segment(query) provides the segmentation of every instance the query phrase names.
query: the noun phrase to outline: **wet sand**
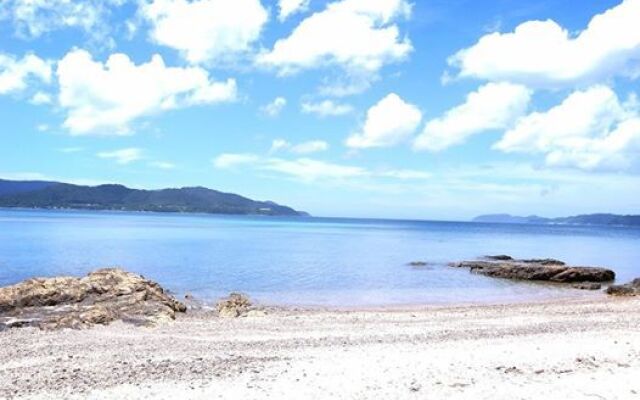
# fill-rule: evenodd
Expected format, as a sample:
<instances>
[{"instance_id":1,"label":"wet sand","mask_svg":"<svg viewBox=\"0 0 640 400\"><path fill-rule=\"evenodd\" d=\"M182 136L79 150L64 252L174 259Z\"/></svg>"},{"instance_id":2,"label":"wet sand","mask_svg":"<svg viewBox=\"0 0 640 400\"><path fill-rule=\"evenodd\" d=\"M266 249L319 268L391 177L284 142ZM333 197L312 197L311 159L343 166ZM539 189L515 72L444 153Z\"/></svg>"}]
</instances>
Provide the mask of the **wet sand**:
<instances>
[{"instance_id":1,"label":"wet sand","mask_svg":"<svg viewBox=\"0 0 640 400\"><path fill-rule=\"evenodd\" d=\"M422 307L389 310L339 311L287 310L273 311L263 317L223 319L204 311L186 313L174 322L153 328L134 327L120 323L80 331L72 330L46 332L31 328L0 331L0 398L88 399L324 399L629 399L640 397L640 299L597 298L589 300L579 299L526 304Z\"/></svg>"}]
</instances>

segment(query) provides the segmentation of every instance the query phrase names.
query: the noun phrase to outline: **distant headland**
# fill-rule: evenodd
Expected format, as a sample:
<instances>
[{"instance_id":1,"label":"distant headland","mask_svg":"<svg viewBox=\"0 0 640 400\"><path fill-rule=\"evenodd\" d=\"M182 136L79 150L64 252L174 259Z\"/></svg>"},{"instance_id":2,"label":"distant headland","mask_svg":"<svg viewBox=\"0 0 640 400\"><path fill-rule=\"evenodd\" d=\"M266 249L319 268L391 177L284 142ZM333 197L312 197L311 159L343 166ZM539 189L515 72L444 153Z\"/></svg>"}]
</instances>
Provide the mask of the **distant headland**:
<instances>
[{"instance_id":1,"label":"distant headland","mask_svg":"<svg viewBox=\"0 0 640 400\"><path fill-rule=\"evenodd\" d=\"M250 215L289 216L305 216L309 214L269 201L257 201L235 194L222 192L202 187L190 187L155 190L139 190L116 184L110 184L95 186L84 186L58 182L38 181L13 181L0 179L0 207L47 209L105 210L134 211L201 213Z\"/></svg>"},{"instance_id":2,"label":"distant headland","mask_svg":"<svg viewBox=\"0 0 640 400\"><path fill-rule=\"evenodd\" d=\"M591 214L554 218L545 218L534 215L528 216L515 216L507 214L491 214L479 216L473 219L473 222L498 223L542 224L582 225L636 226L640 226L640 215L621 215L601 213L599 214Z\"/></svg>"}]
</instances>

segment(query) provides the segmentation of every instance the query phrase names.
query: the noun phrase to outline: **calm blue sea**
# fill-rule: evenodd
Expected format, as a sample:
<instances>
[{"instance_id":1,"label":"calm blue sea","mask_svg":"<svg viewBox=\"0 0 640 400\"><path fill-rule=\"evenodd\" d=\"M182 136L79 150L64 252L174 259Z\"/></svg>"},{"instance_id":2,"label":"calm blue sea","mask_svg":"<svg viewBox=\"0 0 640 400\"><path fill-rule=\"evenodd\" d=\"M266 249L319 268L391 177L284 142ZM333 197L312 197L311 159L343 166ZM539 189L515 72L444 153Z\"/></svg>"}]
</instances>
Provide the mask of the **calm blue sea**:
<instances>
[{"instance_id":1,"label":"calm blue sea","mask_svg":"<svg viewBox=\"0 0 640 400\"><path fill-rule=\"evenodd\" d=\"M595 295L574 290L488 278L445 266L447 262L473 258L488 254L508 254L519 257L554 257L579 265L607 266L615 270L621 282L640 276L640 230L620 227L584 227L523 225L315 218L288 218L97 212L0 210L0 286L11 284L32 276L82 275L98 267L118 265L152 278L180 296L188 292L210 301L232 291L241 291L266 304L316 306L382 306L386 305L513 301L547 298L551 296ZM413 269L406 263L419 260L434 263L429 269Z\"/></svg>"}]
</instances>

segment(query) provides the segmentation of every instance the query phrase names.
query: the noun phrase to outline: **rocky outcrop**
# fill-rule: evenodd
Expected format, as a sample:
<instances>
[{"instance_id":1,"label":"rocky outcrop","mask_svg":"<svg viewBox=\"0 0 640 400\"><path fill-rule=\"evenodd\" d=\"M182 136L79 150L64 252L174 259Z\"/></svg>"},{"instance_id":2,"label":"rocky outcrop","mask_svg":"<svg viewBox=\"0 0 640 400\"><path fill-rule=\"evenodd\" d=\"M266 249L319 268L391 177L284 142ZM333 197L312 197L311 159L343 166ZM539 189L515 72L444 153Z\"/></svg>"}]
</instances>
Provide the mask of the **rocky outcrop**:
<instances>
[{"instance_id":1,"label":"rocky outcrop","mask_svg":"<svg viewBox=\"0 0 640 400\"><path fill-rule=\"evenodd\" d=\"M499 261L511 261L514 259L510 256L506 255L490 255L483 257L488 260Z\"/></svg>"},{"instance_id":2,"label":"rocky outcrop","mask_svg":"<svg viewBox=\"0 0 640 400\"><path fill-rule=\"evenodd\" d=\"M573 288L581 290L598 290L602 289L602 285L601 283L593 282L584 282L580 283L576 283L572 285Z\"/></svg>"},{"instance_id":3,"label":"rocky outcrop","mask_svg":"<svg viewBox=\"0 0 640 400\"><path fill-rule=\"evenodd\" d=\"M216 307L219 316L223 318L252 317L262 317L267 315L266 310L262 307L254 305L246 295L239 293L232 293L227 297L222 299L217 302Z\"/></svg>"},{"instance_id":4,"label":"rocky outcrop","mask_svg":"<svg viewBox=\"0 0 640 400\"><path fill-rule=\"evenodd\" d=\"M430 262L420 261L413 261L406 264L414 270L433 270L435 264Z\"/></svg>"},{"instance_id":5,"label":"rocky outcrop","mask_svg":"<svg viewBox=\"0 0 640 400\"><path fill-rule=\"evenodd\" d=\"M511 261L515 262L532 264L553 265L565 265L565 263L559 260L550 258L538 259L521 259L517 260L510 256L506 255L490 255L483 258L490 261Z\"/></svg>"},{"instance_id":6,"label":"rocky outcrop","mask_svg":"<svg viewBox=\"0 0 640 400\"><path fill-rule=\"evenodd\" d=\"M462 268L469 268L471 272L480 274L492 277L510 279L536 281L545 281L570 284L583 283L596 283L613 281L615 278L615 273L611 270L605 268L568 266L562 261L551 259L516 260L514 259L503 261L494 257L491 261L466 261L452 264L452 266ZM579 289L589 289L596 290L594 285L588 286L584 285Z\"/></svg>"},{"instance_id":7,"label":"rocky outcrop","mask_svg":"<svg viewBox=\"0 0 640 400\"><path fill-rule=\"evenodd\" d=\"M151 325L160 321L174 319L176 312L186 312L186 306L167 294L157 283L150 281L139 275L115 268L97 270L82 278L68 277L30 279L12 286L0 288L0 329L13 327L34 326L44 329L71 328L80 328L98 324L106 324L118 320L139 325Z\"/></svg>"},{"instance_id":8,"label":"rocky outcrop","mask_svg":"<svg viewBox=\"0 0 640 400\"><path fill-rule=\"evenodd\" d=\"M640 295L640 278L638 278L629 283L621 285L612 285L607 288L607 294L615 296L636 296Z\"/></svg>"},{"instance_id":9,"label":"rocky outcrop","mask_svg":"<svg viewBox=\"0 0 640 400\"><path fill-rule=\"evenodd\" d=\"M420 267L424 267L428 266L428 263L423 261L413 261L406 264L409 266L418 268Z\"/></svg>"},{"instance_id":10,"label":"rocky outcrop","mask_svg":"<svg viewBox=\"0 0 640 400\"><path fill-rule=\"evenodd\" d=\"M550 258L546 258L542 259L527 259L517 260L515 261L531 264L552 265L558 265L562 266L566 265L565 262L556 259Z\"/></svg>"},{"instance_id":11,"label":"rocky outcrop","mask_svg":"<svg viewBox=\"0 0 640 400\"><path fill-rule=\"evenodd\" d=\"M229 318L234 318L239 317L245 315L250 311L252 304L249 298L245 295L238 293L232 293L226 298L222 299L217 303L216 308L220 317Z\"/></svg>"}]
</instances>

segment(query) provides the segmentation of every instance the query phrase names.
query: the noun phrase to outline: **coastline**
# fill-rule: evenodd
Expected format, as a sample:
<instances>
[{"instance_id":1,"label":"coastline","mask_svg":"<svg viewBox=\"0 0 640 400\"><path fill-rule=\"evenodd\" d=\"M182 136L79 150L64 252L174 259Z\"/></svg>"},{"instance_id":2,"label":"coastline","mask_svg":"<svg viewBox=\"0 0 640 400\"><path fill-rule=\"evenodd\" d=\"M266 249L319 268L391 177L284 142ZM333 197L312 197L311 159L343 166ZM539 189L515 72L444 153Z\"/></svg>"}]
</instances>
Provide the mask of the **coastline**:
<instances>
[{"instance_id":1,"label":"coastline","mask_svg":"<svg viewBox=\"0 0 640 400\"><path fill-rule=\"evenodd\" d=\"M173 322L152 328L134 327L120 323L83 330L42 331L31 328L0 331L0 398L139 399L272 398L385 398L394 399L431 398L473 399L484 398L592 398L625 399L640 394L640 383L631 378L640 373L640 298L599 298L595 299L554 300L525 303L400 307L378 309L336 310L273 308L264 317L224 319L205 311L188 312Z\"/></svg>"},{"instance_id":2,"label":"coastline","mask_svg":"<svg viewBox=\"0 0 640 400\"><path fill-rule=\"evenodd\" d=\"M506 306L518 306L554 304L563 304L605 301L612 298L606 294L605 290L580 290L566 287L561 284L550 282L533 282L521 281L519 285L538 285L542 287L551 287L555 286L567 292L561 295L557 294L547 297L518 297L518 296L480 301L461 301L445 300L426 303L416 302L381 304L339 305L281 303L266 301L253 301L254 305L259 308L279 312L293 312L308 313L319 312L332 313L369 312L402 312L425 311L443 309ZM195 308L214 309L216 301L212 299L198 304ZM252 301L253 297L247 294Z\"/></svg>"}]
</instances>

